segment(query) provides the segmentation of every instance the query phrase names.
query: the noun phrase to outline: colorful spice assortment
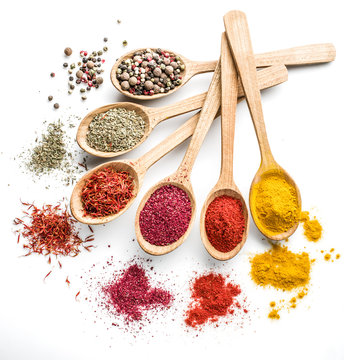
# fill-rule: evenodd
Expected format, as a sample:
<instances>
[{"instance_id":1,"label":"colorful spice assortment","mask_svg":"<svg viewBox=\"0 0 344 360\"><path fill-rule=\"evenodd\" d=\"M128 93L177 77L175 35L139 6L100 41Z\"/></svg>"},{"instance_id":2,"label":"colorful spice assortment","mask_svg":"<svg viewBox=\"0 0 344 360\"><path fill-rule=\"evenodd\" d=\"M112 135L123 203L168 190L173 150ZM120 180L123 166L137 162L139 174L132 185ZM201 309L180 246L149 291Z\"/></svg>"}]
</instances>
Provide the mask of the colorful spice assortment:
<instances>
[{"instance_id":1,"label":"colorful spice assortment","mask_svg":"<svg viewBox=\"0 0 344 360\"><path fill-rule=\"evenodd\" d=\"M109 309L114 311L117 314L124 316L128 322L141 320L144 312L152 309L157 310L169 307L173 300L173 296L169 291L158 288L155 288L150 285L148 277L145 270L137 264L135 264L130 266L119 276L110 283L103 287L103 291L106 296L106 304Z\"/></svg>"},{"instance_id":2,"label":"colorful spice assortment","mask_svg":"<svg viewBox=\"0 0 344 360\"><path fill-rule=\"evenodd\" d=\"M235 307L239 308L241 307L235 298L242 292L239 286L226 281L225 277L222 274L210 273L209 274L200 276L194 280L191 290L191 295L192 301L186 313L185 323L189 326L196 328L208 322L217 322L221 316L222 317L233 314Z\"/></svg>"},{"instance_id":3,"label":"colorful spice assortment","mask_svg":"<svg viewBox=\"0 0 344 360\"><path fill-rule=\"evenodd\" d=\"M147 201L140 214L139 219L140 230L145 240L154 245L165 246L175 242L187 231L192 213L191 203L187 193L182 189L176 186L170 185L166 185L156 189Z\"/></svg>"},{"instance_id":4,"label":"colorful spice assortment","mask_svg":"<svg viewBox=\"0 0 344 360\"><path fill-rule=\"evenodd\" d=\"M213 200L208 207L205 217L205 227L208 239L215 249L222 252L228 252L234 249L242 240L243 234L245 230L245 218L243 213L242 204L240 200L225 195L221 195Z\"/></svg>"},{"instance_id":5,"label":"colorful spice assortment","mask_svg":"<svg viewBox=\"0 0 344 360\"><path fill-rule=\"evenodd\" d=\"M309 241L317 242L321 237L322 235L322 227L318 220L314 217L315 218L311 220L309 216L309 212L305 211L303 211L302 213L301 211L300 221L304 223L303 224L304 234Z\"/></svg>"},{"instance_id":6,"label":"colorful spice assortment","mask_svg":"<svg viewBox=\"0 0 344 360\"><path fill-rule=\"evenodd\" d=\"M28 251L26 256L35 253L47 255L77 256L80 252L80 246L83 246L87 251L94 246L86 245L84 244L93 240L93 236L90 236L84 240L81 239L75 227L76 220L68 213L67 208L63 209L60 203L54 206L47 204L40 209L33 204L23 203L26 208L24 219L16 218L13 223L21 227L18 231L18 242L22 236L26 241L22 248Z\"/></svg>"},{"instance_id":7,"label":"colorful spice assortment","mask_svg":"<svg viewBox=\"0 0 344 360\"><path fill-rule=\"evenodd\" d=\"M84 216L90 216L94 218L112 215L117 213L124 208L133 196L134 184L133 179L127 171L117 171L110 167L108 167L97 171L88 179L86 181L82 191L81 197L84 207Z\"/></svg>"},{"instance_id":8,"label":"colorful spice assortment","mask_svg":"<svg viewBox=\"0 0 344 360\"><path fill-rule=\"evenodd\" d=\"M251 277L257 285L264 286L272 286L278 289L289 291L296 288L303 287L308 284L310 277L311 262L308 253L304 252L300 254L296 254L288 250L286 246L273 245L271 249L261 254L255 255L251 260Z\"/></svg>"},{"instance_id":9,"label":"colorful spice assortment","mask_svg":"<svg viewBox=\"0 0 344 360\"><path fill-rule=\"evenodd\" d=\"M151 95L159 93L166 93L178 86L182 83L182 76L185 66L182 62L179 56L167 52L158 48L159 49L148 49L134 53L132 57L122 61L117 70L117 78L121 86L122 90L127 91L134 95Z\"/></svg>"},{"instance_id":10,"label":"colorful spice assortment","mask_svg":"<svg viewBox=\"0 0 344 360\"><path fill-rule=\"evenodd\" d=\"M105 152L118 152L127 150L133 148L143 138L145 131L145 123L141 116L137 114L134 110L128 110L124 108L115 108L96 115L89 125L87 135L86 137L88 145L97 150Z\"/></svg>"},{"instance_id":11,"label":"colorful spice assortment","mask_svg":"<svg viewBox=\"0 0 344 360\"><path fill-rule=\"evenodd\" d=\"M289 184L282 174L275 171L271 171L264 174L259 182L253 186L251 198L252 199L251 210L254 217L268 234L275 235L285 232L294 226L299 221L300 215L300 205L298 202L297 194L293 185Z\"/></svg>"}]
</instances>

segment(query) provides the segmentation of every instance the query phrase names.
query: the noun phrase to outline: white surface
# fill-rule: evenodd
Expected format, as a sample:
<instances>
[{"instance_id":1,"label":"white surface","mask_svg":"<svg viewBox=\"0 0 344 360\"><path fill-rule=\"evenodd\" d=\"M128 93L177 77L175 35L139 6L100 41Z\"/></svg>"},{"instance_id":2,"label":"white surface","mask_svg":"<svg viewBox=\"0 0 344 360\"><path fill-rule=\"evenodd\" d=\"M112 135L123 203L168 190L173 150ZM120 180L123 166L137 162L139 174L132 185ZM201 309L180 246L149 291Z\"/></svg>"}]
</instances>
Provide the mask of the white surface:
<instances>
[{"instance_id":1,"label":"white surface","mask_svg":"<svg viewBox=\"0 0 344 360\"><path fill-rule=\"evenodd\" d=\"M342 82L344 77L343 45L344 21L341 1L193 1L133 1L29 1L8 2L2 5L1 38L1 120L0 143L2 205L0 209L1 225L0 275L1 281L0 312L0 356L1 360L18 359L150 359L178 357L200 359L212 357L273 359L344 359L342 327L344 319L343 294L344 247L342 228L344 131ZM93 322L93 308L74 300L75 293L83 287L79 276L94 263L103 264L110 255L125 261L136 255L147 257L133 240L135 210L145 191L156 182L176 169L186 149L185 143L163 159L148 172L141 192L133 207L118 220L96 230L96 248L90 253L84 252L75 259L63 259L63 268L55 270L45 283L41 280L50 269L44 258L37 256L22 258L23 249L17 245L12 230L12 219L21 213L20 199L38 202L56 202L72 191L52 181L50 190L45 190L42 182L34 183L30 177L22 173L12 158L29 145L44 120L50 121L73 114L82 116L95 107L122 99L112 86L108 76L111 65L123 52L146 46L166 47L195 60L214 60L220 55L220 35L223 30L222 16L228 11L237 8L247 12L255 53L314 43L333 42L337 49L337 60L332 64L290 69L288 83L264 92L263 102L267 131L275 158L294 178L301 190L304 209L318 216L324 228L324 238L317 244L310 244L304 238L300 228L287 245L297 252L305 248L318 260L313 267L310 291L297 308L289 313L282 311L280 321L270 321L267 316L269 302L279 297L279 292L257 288L249 278L249 256L266 248L266 244L252 222L247 244L236 258L224 264L219 264L210 258L203 247L199 235L199 212L207 194L217 180L220 163L220 120L216 121L206 138L194 167L192 180L197 200L198 215L189 239L173 253L161 258L152 258L157 271L176 279L176 290L187 296L187 284L193 269L204 270L216 267L231 275L241 286L249 304L249 321L217 328L207 327L197 338L194 331L186 333L181 315L172 324L158 321L149 329L155 336L134 338L113 329L108 330L102 321ZM77 90L71 97L67 96L63 49L68 45L75 51L83 49L91 50L100 48L104 36L109 36L105 83L97 92L92 91L87 102L82 103ZM253 128L246 104L238 105L235 147L235 180L247 200L250 183L259 165L259 153ZM145 143L126 157L136 158L155 145L187 119L187 115L160 124ZM154 106L170 103L207 90L211 75L207 74L195 78L175 94L156 102ZM321 249L328 250L333 247L342 255L342 259L330 264L322 260ZM46 99L51 93L62 106L55 112ZM68 274L72 283L69 289L63 281ZM124 50L121 43L125 38L129 43ZM57 73L55 80L49 77L51 70ZM116 23L117 17L122 20L121 26Z\"/></svg>"}]
</instances>

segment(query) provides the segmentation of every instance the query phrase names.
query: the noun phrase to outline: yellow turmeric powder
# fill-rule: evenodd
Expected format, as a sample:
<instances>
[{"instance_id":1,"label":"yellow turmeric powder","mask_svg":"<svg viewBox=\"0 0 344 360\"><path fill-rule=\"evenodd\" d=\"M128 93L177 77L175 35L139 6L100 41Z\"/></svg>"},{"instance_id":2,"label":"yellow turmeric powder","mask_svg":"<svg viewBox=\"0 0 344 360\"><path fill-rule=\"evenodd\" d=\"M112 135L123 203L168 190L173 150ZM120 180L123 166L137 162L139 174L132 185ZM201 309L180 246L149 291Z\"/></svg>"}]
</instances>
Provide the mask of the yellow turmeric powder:
<instances>
[{"instance_id":1,"label":"yellow turmeric powder","mask_svg":"<svg viewBox=\"0 0 344 360\"><path fill-rule=\"evenodd\" d=\"M272 309L268 315L269 318L272 319L276 319L276 320L280 319L279 310L277 309L273 309L273 311Z\"/></svg>"},{"instance_id":2,"label":"yellow turmeric powder","mask_svg":"<svg viewBox=\"0 0 344 360\"><path fill-rule=\"evenodd\" d=\"M318 220L314 217L314 219L310 221L309 212L305 211L302 211L300 217L300 221L304 223L303 224L304 234L309 241L313 241L315 242L319 240L321 238L322 234L322 227Z\"/></svg>"},{"instance_id":3,"label":"yellow turmeric powder","mask_svg":"<svg viewBox=\"0 0 344 360\"><path fill-rule=\"evenodd\" d=\"M288 250L286 246L273 245L271 249L263 253L255 255L251 260L251 276L255 283L261 286L265 286L269 285L279 289L290 291L290 290L307 285L310 279L310 275L311 261L308 254L304 252L300 254L296 254Z\"/></svg>"},{"instance_id":4,"label":"yellow turmeric powder","mask_svg":"<svg viewBox=\"0 0 344 360\"><path fill-rule=\"evenodd\" d=\"M296 190L294 186L288 182L281 172L275 170L264 173L261 179L257 184L253 185L250 200L252 214L257 226L264 230L267 235L277 235L285 232L294 226L299 220L301 210Z\"/></svg>"}]
</instances>

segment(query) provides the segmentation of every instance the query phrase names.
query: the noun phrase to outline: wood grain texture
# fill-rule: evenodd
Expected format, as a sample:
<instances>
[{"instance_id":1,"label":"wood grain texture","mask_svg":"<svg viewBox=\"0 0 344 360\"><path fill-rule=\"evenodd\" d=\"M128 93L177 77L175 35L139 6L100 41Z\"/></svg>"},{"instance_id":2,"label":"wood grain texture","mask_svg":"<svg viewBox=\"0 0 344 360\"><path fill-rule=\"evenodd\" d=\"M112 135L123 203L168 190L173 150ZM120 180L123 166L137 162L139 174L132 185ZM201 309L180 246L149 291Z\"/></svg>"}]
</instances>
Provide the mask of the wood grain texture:
<instances>
[{"instance_id":1,"label":"wood grain texture","mask_svg":"<svg viewBox=\"0 0 344 360\"><path fill-rule=\"evenodd\" d=\"M252 187L261 180L262 175L268 171L275 170L281 174L295 189L301 210L301 198L299 190L293 179L290 176L274 159L269 145L265 127L261 98L259 89L253 52L248 26L245 14L239 11L231 11L224 16L224 23L232 54L235 61L236 67L241 79L248 106L255 129L261 154L261 164L251 184L250 197L250 205L252 217L260 231L267 237L273 240L282 240L287 238L294 233L298 226L298 222L290 229L282 234L272 235L268 234L261 226L252 209L254 205L254 199L252 199Z\"/></svg>"},{"instance_id":2,"label":"wood grain texture","mask_svg":"<svg viewBox=\"0 0 344 360\"><path fill-rule=\"evenodd\" d=\"M200 219L200 233L202 241L206 249L211 256L218 260L228 260L237 255L244 245L246 241L248 232L249 220L247 207L243 197L233 180L233 158L236 111L236 107L238 92L238 75L234 64L225 33L223 33L221 40L221 143L222 147L221 156L221 170L219 179L217 183L208 195L202 209ZM239 200L242 205L243 214L245 218L245 230L242 237L242 241L232 250L225 253L217 250L211 243L208 238L205 226L205 219L207 210L212 201L223 194Z\"/></svg>"}]
</instances>

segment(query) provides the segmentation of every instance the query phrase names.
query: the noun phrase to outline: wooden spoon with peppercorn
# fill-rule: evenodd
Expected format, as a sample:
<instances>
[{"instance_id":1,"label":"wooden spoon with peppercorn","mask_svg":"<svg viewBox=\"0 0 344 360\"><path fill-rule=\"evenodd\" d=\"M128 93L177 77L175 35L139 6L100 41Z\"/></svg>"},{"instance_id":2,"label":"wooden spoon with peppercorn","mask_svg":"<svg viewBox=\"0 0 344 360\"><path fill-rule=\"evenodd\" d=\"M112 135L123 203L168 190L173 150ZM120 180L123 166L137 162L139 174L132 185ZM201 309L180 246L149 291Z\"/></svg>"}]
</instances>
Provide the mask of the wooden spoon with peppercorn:
<instances>
[{"instance_id":1,"label":"wooden spoon with peppercorn","mask_svg":"<svg viewBox=\"0 0 344 360\"><path fill-rule=\"evenodd\" d=\"M237 98L238 76L230 51L225 33L223 32L221 42L221 121L222 153L221 173L218 182L210 192L203 206L200 218L200 231L202 241L206 249L211 256L218 260L228 260L234 257L242 248L247 238L249 222L248 211L244 199L235 183L233 179L233 153L235 126L235 118ZM241 211L241 217L233 220L241 222L244 218L245 225L242 234L235 233L234 225L226 223L226 227L229 232L232 227L231 239L224 239L225 243L220 246L216 243L217 240L208 237L206 216L209 205L216 199L223 196L229 197L230 204L237 206Z\"/></svg>"},{"instance_id":2,"label":"wooden spoon with peppercorn","mask_svg":"<svg viewBox=\"0 0 344 360\"><path fill-rule=\"evenodd\" d=\"M167 50L155 49L156 50L142 48L134 50L120 57L113 66L110 75L111 80L116 89L124 95L133 98L141 100L151 100L163 97L173 93L183 86L194 76L198 74L214 71L217 61L199 62L190 60L179 54ZM336 53L335 47L329 43L322 44L313 44L259 54L254 56L256 67L264 67L274 65L283 64L288 66L313 64L330 62L335 59Z\"/></svg>"},{"instance_id":3,"label":"wooden spoon with peppercorn","mask_svg":"<svg viewBox=\"0 0 344 360\"><path fill-rule=\"evenodd\" d=\"M179 128L164 140L138 159L129 160L113 161L107 162L87 172L78 182L75 186L70 201L71 210L74 217L80 222L92 225L95 224L103 224L111 221L115 219L125 212L132 204L140 189L146 172L153 164L193 134L197 124L200 115L198 113L191 118ZM84 208L82 198L82 192L87 181L96 172L107 167L111 167L118 171L127 171L133 180L134 188L132 197L123 209L115 214L109 216L96 218L89 215L84 216ZM287 80L287 71L284 65L276 65L259 71L259 84L261 89L272 87ZM244 99L242 89L238 88L238 102Z\"/></svg>"}]
</instances>

